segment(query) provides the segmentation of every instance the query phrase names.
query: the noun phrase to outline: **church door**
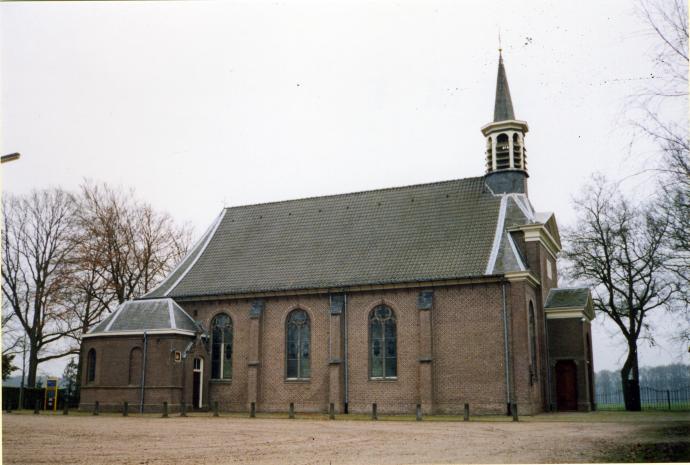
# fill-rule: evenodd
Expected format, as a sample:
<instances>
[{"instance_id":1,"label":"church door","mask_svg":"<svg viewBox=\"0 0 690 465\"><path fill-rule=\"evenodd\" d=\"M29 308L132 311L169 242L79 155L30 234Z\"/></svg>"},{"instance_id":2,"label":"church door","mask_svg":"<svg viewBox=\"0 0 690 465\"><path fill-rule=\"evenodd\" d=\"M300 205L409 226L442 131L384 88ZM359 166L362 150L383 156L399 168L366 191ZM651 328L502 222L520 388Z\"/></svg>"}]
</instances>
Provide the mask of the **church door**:
<instances>
[{"instance_id":1,"label":"church door","mask_svg":"<svg viewBox=\"0 0 690 465\"><path fill-rule=\"evenodd\" d=\"M577 367L573 360L562 360L557 362L556 367L557 406L559 411L577 410Z\"/></svg>"},{"instance_id":2,"label":"church door","mask_svg":"<svg viewBox=\"0 0 690 465\"><path fill-rule=\"evenodd\" d=\"M194 358L193 381L193 408L201 408L202 404L202 396L203 364L203 360L199 358Z\"/></svg>"}]
</instances>

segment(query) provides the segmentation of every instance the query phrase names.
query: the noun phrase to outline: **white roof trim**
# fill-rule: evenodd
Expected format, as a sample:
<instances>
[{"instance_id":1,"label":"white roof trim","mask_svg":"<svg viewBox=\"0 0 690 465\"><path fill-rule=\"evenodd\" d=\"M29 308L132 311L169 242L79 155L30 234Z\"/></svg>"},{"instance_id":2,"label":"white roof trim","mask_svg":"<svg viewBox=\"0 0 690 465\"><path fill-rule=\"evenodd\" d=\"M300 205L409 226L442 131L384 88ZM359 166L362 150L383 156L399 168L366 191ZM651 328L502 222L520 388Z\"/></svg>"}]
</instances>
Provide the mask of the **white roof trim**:
<instances>
[{"instance_id":1,"label":"white roof trim","mask_svg":"<svg viewBox=\"0 0 690 465\"><path fill-rule=\"evenodd\" d=\"M214 236L217 229L221 222L224 217L227 210L223 208L223 210L216 220L214 224L212 225L212 229L206 238L201 248L193 260L186 269L180 276L163 294L167 296L179 283L194 266L198 260L204 252L210 241Z\"/></svg>"},{"instance_id":2,"label":"white roof trim","mask_svg":"<svg viewBox=\"0 0 690 465\"><path fill-rule=\"evenodd\" d=\"M518 207L523 213L530 221L535 221L535 215L528 203L525 201L526 197L524 194L510 194L510 196L515 202Z\"/></svg>"},{"instance_id":3,"label":"white roof trim","mask_svg":"<svg viewBox=\"0 0 690 465\"><path fill-rule=\"evenodd\" d=\"M177 263L168 274L168 276L172 276L183 264L186 260L189 255L193 254L196 250L206 239L208 234L210 234L217 222L213 222L207 229L204 233L199 239L193 246L190 250L191 251ZM167 278L154 287L154 288L147 292L144 296L154 292L165 285L168 280ZM219 216L224 215L225 210L224 208ZM159 300L157 299L150 299L153 300Z\"/></svg>"},{"instance_id":4,"label":"white roof trim","mask_svg":"<svg viewBox=\"0 0 690 465\"><path fill-rule=\"evenodd\" d=\"M513 240L512 235L508 233L507 236L510 245L520 269L520 271L526 271L526 268L523 262L515 244Z\"/></svg>"},{"instance_id":5,"label":"white roof trim","mask_svg":"<svg viewBox=\"0 0 690 465\"><path fill-rule=\"evenodd\" d=\"M143 335L145 332L147 335L158 334L176 334L194 336L197 334L193 331L177 329L148 329L146 330L126 330L107 332L89 333L82 336L82 338L106 336L120 336Z\"/></svg>"},{"instance_id":6,"label":"white roof trim","mask_svg":"<svg viewBox=\"0 0 690 465\"><path fill-rule=\"evenodd\" d=\"M177 328L174 315L173 304L172 299L168 299L168 306L170 322L171 328L176 329L178 329Z\"/></svg>"},{"instance_id":7,"label":"white roof trim","mask_svg":"<svg viewBox=\"0 0 690 465\"><path fill-rule=\"evenodd\" d=\"M485 273L487 275L492 275L494 269L501 241L504 228L507 200L507 196L503 195L501 199L499 212L494 239L491 252Z\"/></svg>"}]
</instances>

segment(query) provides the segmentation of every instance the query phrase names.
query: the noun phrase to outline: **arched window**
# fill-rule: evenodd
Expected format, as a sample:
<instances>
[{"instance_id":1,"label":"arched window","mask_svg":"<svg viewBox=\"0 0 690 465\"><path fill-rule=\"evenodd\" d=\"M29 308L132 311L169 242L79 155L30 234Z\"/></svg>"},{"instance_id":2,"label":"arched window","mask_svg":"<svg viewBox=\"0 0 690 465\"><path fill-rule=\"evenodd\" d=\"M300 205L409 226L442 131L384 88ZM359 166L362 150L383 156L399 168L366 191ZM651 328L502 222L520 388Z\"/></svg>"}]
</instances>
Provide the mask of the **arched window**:
<instances>
[{"instance_id":1,"label":"arched window","mask_svg":"<svg viewBox=\"0 0 690 465\"><path fill-rule=\"evenodd\" d=\"M233 333L232 319L226 314L218 314L212 321L211 372L211 379L232 379L232 374Z\"/></svg>"},{"instance_id":2,"label":"arched window","mask_svg":"<svg viewBox=\"0 0 690 465\"><path fill-rule=\"evenodd\" d=\"M142 357L142 349L136 347L131 350L130 354L129 365L129 372L128 385L137 385L141 384Z\"/></svg>"},{"instance_id":3,"label":"arched window","mask_svg":"<svg viewBox=\"0 0 690 465\"><path fill-rule=\"evenodd\" d=\"M537 362L537 355L536 332L536 324L535 320L534 307L532 302L530 300L529 305L529 342L530 346L531 366L530 364L531 381L536 380L538 371Z\"/></svg>"},{"instance_id":4,"label":"arched window","mask_svg":"<svg viewBox=\"0 0 690 465\"><path fill-rule=\"evenodd\" d=\"M308 314L303 310L298 309L291 312L288 316L286 323L286 377L289 379L305 379L310 377L310 322Z\"/></svg>"},{"instance_id":5,"label":"arched window","mask_svg":"<svg viewBox=\"0 0 690 465\"><path fill-rule=\"evenodd\" d=\"M508 169L510 166L510 147L509 142L510 140L508 134L502 133L497 136L496 143L496 169Z\"/></svg>"},{"instance_id":6,"label":"arched window","mask_svg":"<svg viewBox=\"0 0 690 465\"><path fill-rule=\"evenodd\" d=\"M369 317L370 361L370 374L371 378L397 378L397 364L396 321L394 312L388 307L384 305L380 305L372 310Z\"/></svg>"},{"instance_id":7,"label":"arched window","mask_svg":"<svg viewBox=\"0 0 690 465\"><path fill-rule=\"evenodd\" d=\"M94 348L89 350L87 357L87 382L95 382L96 366L96 353Z\"/></svg>"}]
</instances>

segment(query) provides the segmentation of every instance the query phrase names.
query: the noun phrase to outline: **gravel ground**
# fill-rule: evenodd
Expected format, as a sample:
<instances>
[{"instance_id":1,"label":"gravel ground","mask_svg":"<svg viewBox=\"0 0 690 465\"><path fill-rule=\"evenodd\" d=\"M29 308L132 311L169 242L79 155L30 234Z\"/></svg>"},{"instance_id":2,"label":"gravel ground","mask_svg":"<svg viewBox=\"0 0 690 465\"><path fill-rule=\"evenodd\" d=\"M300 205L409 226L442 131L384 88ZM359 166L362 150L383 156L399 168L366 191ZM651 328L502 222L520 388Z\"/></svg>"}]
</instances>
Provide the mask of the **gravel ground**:
<instances>
[{"instance_id":1,"label":"gravel ground","mask_svg":"<svg viewBox=\"0 0 690 465\"><path fill-rule=\"evenodd\" d=\"M201 464L233 464L250 463L309 464L478 463L517 463L582 462L602 460L608 450L652 440L654 428L685 427L690 424L689 416L660 417L642 421L616 420L595 421L599 417L583 416L577 421L552 416L537 417L517 423L498 421L451 422L443 421L333 421L323 420L251 419L232 416L213 418L209 416L173 417L166 419L150 416L138 417L70 415L35 415L14 413L2 415L3 463L14 464Z\"/></svg>"}]
</instances>

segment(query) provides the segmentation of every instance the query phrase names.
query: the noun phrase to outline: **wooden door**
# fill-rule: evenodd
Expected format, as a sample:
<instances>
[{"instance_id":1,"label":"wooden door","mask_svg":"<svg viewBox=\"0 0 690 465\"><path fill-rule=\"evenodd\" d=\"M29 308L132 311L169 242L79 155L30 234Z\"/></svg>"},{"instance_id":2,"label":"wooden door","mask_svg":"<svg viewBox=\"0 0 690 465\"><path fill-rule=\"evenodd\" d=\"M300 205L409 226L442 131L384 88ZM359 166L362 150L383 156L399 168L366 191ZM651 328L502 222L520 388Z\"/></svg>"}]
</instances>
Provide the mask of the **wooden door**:
<instances>
[{"instance_id":1,"label":"wooden door","mask_svg":"<svg viewBox=\"0 0 690 465\"><path fill-rule=\"evenodd\" d=\"M556 367L557 407L559 411L577 410L577 367L573 360L566 360L564 361L557 361Z\"/></svg>"}]
</instances>

